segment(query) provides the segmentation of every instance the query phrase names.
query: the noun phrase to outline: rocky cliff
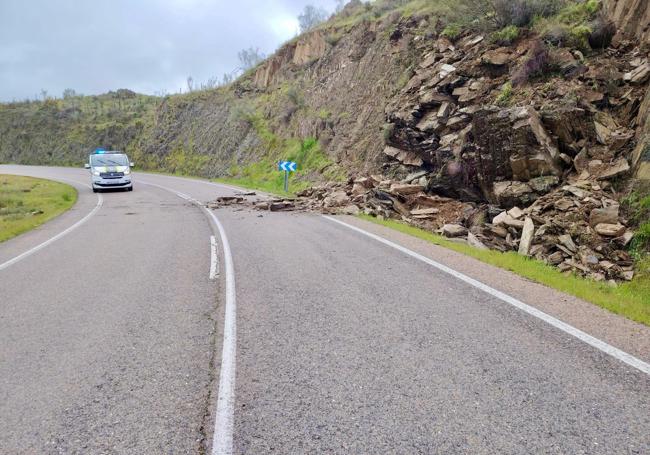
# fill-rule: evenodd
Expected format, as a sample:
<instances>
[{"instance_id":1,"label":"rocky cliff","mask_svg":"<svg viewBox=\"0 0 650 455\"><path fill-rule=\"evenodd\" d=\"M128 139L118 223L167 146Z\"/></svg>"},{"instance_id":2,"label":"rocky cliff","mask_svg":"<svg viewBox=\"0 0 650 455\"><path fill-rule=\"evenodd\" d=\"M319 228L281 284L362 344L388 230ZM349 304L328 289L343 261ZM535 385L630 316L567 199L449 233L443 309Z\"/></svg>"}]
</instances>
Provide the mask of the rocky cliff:
<instances>
[{"instance_id":1,"label":"rocky cliff","mask_svg":"<svg viewBox=\"0 0 650 455\"><path fill-rule=\"evenodd\" d=\"M646 43L650 43L650 3L646 0L607 0L605 4L608 16L614 21L620 33L630 38L634 38Z\"/></svg>"}]
</instances>

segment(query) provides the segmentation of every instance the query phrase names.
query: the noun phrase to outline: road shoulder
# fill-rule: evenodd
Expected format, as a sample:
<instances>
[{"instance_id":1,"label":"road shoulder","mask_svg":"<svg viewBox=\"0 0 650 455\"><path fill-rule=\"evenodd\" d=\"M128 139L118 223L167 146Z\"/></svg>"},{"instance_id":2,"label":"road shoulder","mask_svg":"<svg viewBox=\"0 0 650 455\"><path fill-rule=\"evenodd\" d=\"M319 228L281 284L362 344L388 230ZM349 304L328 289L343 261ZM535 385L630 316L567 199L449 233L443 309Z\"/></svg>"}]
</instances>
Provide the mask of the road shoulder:
<instances>
[{"instance_id":1,"label":"road shoulder","mask_svg":"<svg viewBox=\"0 0 650 455\"><path fill-rule=\"evenodd\" d=\"M650 361L650 328L605 310L590 303L519 276L509 271L498 268L457 252L432 244L424 240L351 216L336 217L344 222L391 241L436 261L524 302L554 317L645 361Z\"/></svg>"}]
</instances>

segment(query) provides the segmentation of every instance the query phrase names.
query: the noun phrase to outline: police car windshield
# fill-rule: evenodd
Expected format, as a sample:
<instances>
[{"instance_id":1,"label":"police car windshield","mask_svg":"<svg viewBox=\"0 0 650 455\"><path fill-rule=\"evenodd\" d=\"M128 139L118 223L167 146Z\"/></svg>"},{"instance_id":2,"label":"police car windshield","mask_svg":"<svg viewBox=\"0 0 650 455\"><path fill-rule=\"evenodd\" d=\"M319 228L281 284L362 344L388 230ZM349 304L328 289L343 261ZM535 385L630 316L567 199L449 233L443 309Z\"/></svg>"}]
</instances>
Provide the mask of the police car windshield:
<instances>
[{"instance_id":1,"label":"police car windshield","mask_svg":"<svg viewBox=\"0 0 650 455\"><path fill-rule=\"evenodd\" d=\"M91 164L93 167L104 166L128 166L129 164L126 155L120 154L103 154L99 155L91 155Z\"/></svg>"}]
</instances>

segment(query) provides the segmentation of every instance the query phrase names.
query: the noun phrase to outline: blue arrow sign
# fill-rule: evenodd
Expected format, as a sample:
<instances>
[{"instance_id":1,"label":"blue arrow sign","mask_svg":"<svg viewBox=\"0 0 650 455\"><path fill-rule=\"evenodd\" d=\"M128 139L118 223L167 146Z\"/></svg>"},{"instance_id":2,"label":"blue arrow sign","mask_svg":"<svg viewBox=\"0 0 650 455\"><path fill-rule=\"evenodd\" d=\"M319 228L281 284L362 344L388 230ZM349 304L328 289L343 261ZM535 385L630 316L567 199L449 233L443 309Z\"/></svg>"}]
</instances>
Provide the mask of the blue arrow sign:
<instances>
[{"instance_id":1,"label":"blue arrow sign","mask_svg":"<svg viewBox=\"0 0 650 455\"><path fill-rule=\"evenodd\" d=\"M297 163L293 162L285 161L281 161L283 162L279 162L279 170L281 171L292 172L296 172L297 170Z\"/></svg>"}]
</instances>

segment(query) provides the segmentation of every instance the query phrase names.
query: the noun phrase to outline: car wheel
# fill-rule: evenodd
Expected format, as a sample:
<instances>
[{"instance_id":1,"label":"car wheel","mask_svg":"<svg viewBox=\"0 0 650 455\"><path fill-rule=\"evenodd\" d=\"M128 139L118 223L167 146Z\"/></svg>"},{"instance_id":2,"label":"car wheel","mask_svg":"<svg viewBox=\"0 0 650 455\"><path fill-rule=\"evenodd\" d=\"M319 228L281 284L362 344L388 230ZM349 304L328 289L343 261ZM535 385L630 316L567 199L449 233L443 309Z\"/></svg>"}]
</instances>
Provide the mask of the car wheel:
<instances>
[{"instance_id":1,"label":"car wheel","mask_svg":"<svg viewBox=\"0 0 650 455\"><path fill-rule=\"evenodd\" d=\"M94 193L98 193L100 191L96 188L94 188L92 189Z\"/></svg>"},{"instance_id":2,"label":"car wheel","mask_svg":"<svg viewBox=\"0 0 650 455\"><path fill-rule=\"evenodd\" d=\"M130 188L129 186L127 191L133 191L133 186L130 186Z\"/></svg>"}]
</instances>

